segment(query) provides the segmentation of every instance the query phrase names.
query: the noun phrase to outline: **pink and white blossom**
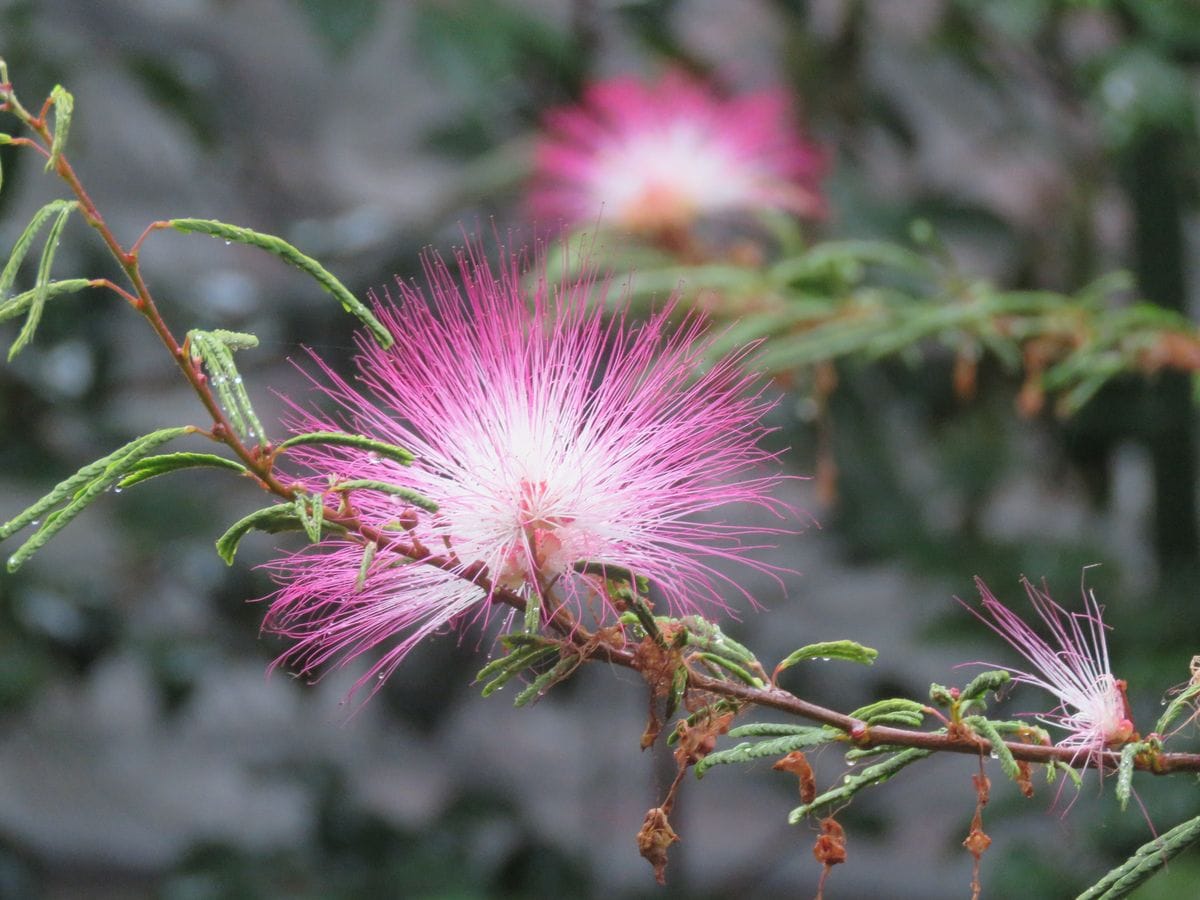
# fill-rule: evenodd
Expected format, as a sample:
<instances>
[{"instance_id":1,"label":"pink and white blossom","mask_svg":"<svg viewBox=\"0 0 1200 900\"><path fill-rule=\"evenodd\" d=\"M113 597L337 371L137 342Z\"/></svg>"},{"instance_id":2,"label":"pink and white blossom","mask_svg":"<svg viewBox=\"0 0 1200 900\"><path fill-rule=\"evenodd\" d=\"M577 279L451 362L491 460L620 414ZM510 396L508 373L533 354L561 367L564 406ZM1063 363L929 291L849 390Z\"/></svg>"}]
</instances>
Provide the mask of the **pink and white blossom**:
<instances>
[{"instance_id":1,"label":"pink and white blossom","mask_svg":"<svg viewBox=\"0 0 1200 900\"><path fill-rule=\"evenodd\" d=\"M1022 578L1027 596L1049 633L1046 638L998 600L979 578L975 578L983 606L991 621L975 613L1031 664L1030 671L1012 670L1015 681L1040 687L1058 698L1059 706L1038 718L1047 724L1067 732L1057 745L1091 758L1105 749L1121 746L1133 738L1134 730L1125 693L1125 683L1112 675L1101 609L1090 589L1084 591L1084 612L1069 612L1053 601L1047 591Z\"/></svg>"},{"instance_id":2,"label":"pink and white blossom","mask_svg":"<svg viewBox=\"0 0 1200 900\"><path fill-rule=\"evenodd\" d=\"M307 490L328 490L332 481L377 480L420 493L438 505L432 514L379 490L355 490L351 501L361 522L443 558L440 568L381 549L362 578L363 546L348 539L327 539L272 564L279 586L265 626L296 641L284 661L305 673L380 647L383 652L358 686L383 680L421 639L448 626L487 616L495 590L540 596L545 615L564 604L573 614L612 620L597 578L576 571L582 561L622 567L652 581L674 614L720 611L727 603L718 586L739 590L722 565L741 562L769 572L752 554L775 529L725 521L721 512L748 503L782 516L785 507L773 497L783 481L772 455L759 447L763 414L771 405L735 357L711 363L704 323L693 314L674 327L672 303L643 322L603 316L592 278L552 286L542 277L526 290L519 260L509 255L496 272L473 250L457 255L461 286L440 258L426 258L427 292L400 281L398 300L374 298L377 314L396 338L388 351L363 336L358 341L357 376L348 381L317 358L316 388L333 414L296 411L295 432L346 430L405 447L417 457L408 467L354 447L316 445L291 448L285 459L300 465ZM487 589L468 579L481 568Z\"/></svg>"},{"instance_id":3,"label":"pink and white blossom","mask_svg":"<svg viewBox=\"0 0 1200 900\"><path fill-rule=\"evenodd\" d=\"M819 216L825 208L817 184L826 167L825 155L800 135L785 92L778 89L725 98L708 86L674 70L651 85L626 76L592 85L579 105L552 110L545 119L545 132L538 145L530 206L542 221L562 220L571 224L601 221L634 231L659 232L686 227L697 217L721 213L772 209L807 217Z\"/></svg>"}]
</instances>

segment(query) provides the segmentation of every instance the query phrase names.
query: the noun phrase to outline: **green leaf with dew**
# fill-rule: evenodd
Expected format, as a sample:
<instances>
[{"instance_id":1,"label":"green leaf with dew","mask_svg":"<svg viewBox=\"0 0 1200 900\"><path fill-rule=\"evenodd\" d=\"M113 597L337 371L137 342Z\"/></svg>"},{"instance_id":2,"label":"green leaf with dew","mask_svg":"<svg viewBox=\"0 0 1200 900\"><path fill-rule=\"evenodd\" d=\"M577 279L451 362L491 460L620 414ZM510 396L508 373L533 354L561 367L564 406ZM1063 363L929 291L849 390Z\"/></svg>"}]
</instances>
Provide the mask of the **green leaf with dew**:
<instances>
[{"instance_id":1,"label":"green leaf with dew","mask_svg":"<svg viewBox=\"0 0 1200 900\"><path fill-rule=\"evenodd\" d=\"M184 469L203 467L228 469L245 475L249 470L238 461L206 453L192 452L180 452L147 457L138 460L120 482L118 486L122 488L130 487L155 477Z\"/></svg>"},{"instance_id":2,"label":"green leaf with dew","mask_svg":"<svg viewBox=\"0 0 1200 900\"><path fill-rule=\"evenodd\" d=\"M779 673L803 661L811 659L829 660L838 659L868 665L872 664L878 656L878 651L849 640L832 641L816 643L804 646L790 654L776 666L774 674L777 678Z\"/></svg>"},{"instance_id":3,"label":"green leaf with dew","mask_svg":"<svg viewBox=\"0 0 1200 900\"><path fill-rule=\"evenodd\" d=\"M50 281L40 289L36 288L20 293L0 302L0 322L19 316L27 311L40 292L43 296L43 303L58 296L77 292L93 285L93 280L84 278Z\"/></svg>"},{"instance_id":4,"label":"green leaf with dew","mask_svg":"<svg viewBox=\"0 0 1200 900\"><path fill-rule=\"evenodd\" d=\"M250 399L233 359L233 351L257 347L258 341L254 335L222 330L205 331L193 330L188 333L186 344L193 359L203 363L209 374L209 382L215 391L218 401L225 411L236 433L244 439L254 439L263 447L267 442L265 432L254 410Z\"/></svg>"},{"instance_id":5,"label":"green leaf with dew","mask_svg":"<svg viewBox=\"0 0 1200 900\"><path fill-rule=\"evenodd\" d=\"M1016 782L1020 777L1020 770L1016 760L1011 751L1005 743L1003 737L992 722L981 716L971 716L964 719L965 724L990 743L991 747L991 755L998 760L1001 768L1008 777Z\"/></svg>"},{"instance_id":6,"label":"green leaf with dew","mask_svg":"<svg viewBox=\"0 0 1200 900\"><path fill-rule=\"evenodd\" d=\"M437 503L414 490L387 482L368 479L356 479L336 483L330 490L337 491L372 490L398 497L405 500L411 504L429 512L435 512L439 509Z\"/></svg>"},{"instance_id":7,"label":"green leaf with dew","mask_svg":"<svg viewBox=\"0 0 1200 900\"><path fill-rule=\"evenodd\" d=\"M304 531L304 525L297 513L294 503L281 503L257 510L234 523L216 542L216 548L219 555L228 565L232 565L240 542L246 535L255 530L273 534L291 531ZM325 529L345 530L334 523L325 523Z\"/></svg>"},{"instance_id":8,"label":"green leaf with dew","mask_svg":"<svg viewBox=\"0 0 1200 900\"><path fill-rule=\"evenodd\" d=\"M213 220L188 218L169 220L170 226L182 232L205 234L213 237L256 247L272 254L309 275L328 293L337 299L345 310L356 317L371 333L379 345L385 349L390 348L394 342L392 335L367 306L357 299L337 278L314 259L304 254L291 244L276 236L264 234L250 229Z\"/></svg>"},{"instance_id":9,"label":"green leaf with dew","mask_svg":"<svg viewBox=\"0 0 1200 900\"><path fill-rule=\"evenodd\" d=\"M8 572L14 572L32 555L104 492L117 484L137 461L160 445L176 438L197 431L192 425L158 430L131 441L106 456L87 465L57 485L47 494L12 519L0 526L0 541L31 525L38 528L7 560Z\"/></svg>"},{"instance_id":10,"label":"green leaf with dew","mask_svg":"<svg viewBox=\"0 0 1200 900\"><path fill-rule=\"evenodd\" d=\"M1177 695L1170 700L1153 729L1154 733L1165 735L1169 727L1184 710L1191 709L1194 713L1200 694L1200 678L1192 677L1196 680L1190 681Z\"/></svg>"},{"instance_id":11,"label":"green leaf with dew","mask_svg":"<svg viewBox=\"0 0 1200 900\"><path fill-rule=\"evenodd\" d=\"M794 733L755 742L744 742L726 750L714 751L696 764L695 771L697 777L701 777L711 768L718 765L737 764L768 757L781 757L794 751L818 746L837 740L842 736L842 732L826 726L802 726L802 730Z\"/></svg>"},{"instance_id":12,"label":"green leaf with dew","mask_svg":"<svg viewBox=\"0 0 1200 900\"><path fill-rule=\"evenodd\" d=\"M565 679L577 668L581 660L573 655L559 660L550 670L541 674L514 698L514 707L523 707L541 698L551 687Z\"/></svg>"},{"instance_id":13,"label":"green leaf with dew","mask_svg":"<svg viewBox=\"0 0 1200 900\"><path fill-rule=\"evenodd\" d=\"M811 803L802 805L792 810L788 817L789 824L796 824L810 814L818 814L832 807L842 805L862 789L885 782L904 768L930 755L933 751L920 748L908 748L884 761L869 767L856 774L847 774L844 778L843 784L816 797Z\"/></svg>"},{"instance_id":14,"label":"green leaf with dew","mask_svg":"<svg viewBox=\"0 0 1200 900\"><path fill-rule=\"evenodd\" d=\"M1117 778L1115 792L1121 810L1125 811L1132 792L1132 780L1137 755L1147 749L1147 744L1139 741L1127 744L1122 748L1117 770Z\"/></svg>"},{"instance_id":15,"label":"green leaf with dew","mask_svg":"<svg viewBox=\"0 0 1200 900\"><path fill-rule=\"evenodd\" d=\"M415 459L411 452L398 446L351 433L333 432L312 432L290 437L276 446L276 453L283 452L295 446L314 445L349 446L359 448L404 465L410 464Z\"/></svg>"}]
</instances>

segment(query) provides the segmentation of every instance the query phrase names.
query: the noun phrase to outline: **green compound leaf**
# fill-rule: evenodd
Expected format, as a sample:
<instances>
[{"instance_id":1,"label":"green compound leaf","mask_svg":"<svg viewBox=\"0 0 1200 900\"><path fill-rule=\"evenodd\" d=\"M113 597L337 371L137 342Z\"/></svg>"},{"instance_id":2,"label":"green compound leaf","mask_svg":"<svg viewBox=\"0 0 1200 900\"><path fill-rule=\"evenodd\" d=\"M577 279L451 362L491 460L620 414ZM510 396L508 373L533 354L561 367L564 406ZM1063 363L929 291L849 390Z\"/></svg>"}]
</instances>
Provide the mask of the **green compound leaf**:
<instances>
[{"instance_id":1,"label":"green compound leaf","mask_svg":"<svg viewBox=\"0 0 1200 900\"><path fill-rule=\"evenodd\" d=\"M17 516L0 526L0 541L31 525L41 525L7 561L8 572L14 572L35 552L61 530L102 493L116 485L140 459L162 444L196 430L192 425L159 430L131 441L112 453L83 467Z\"/></svg>"},{"instance_id":2,"label":"green compound leaf","mask_svg":"<svg viewBox=\"0 0 1200 900\"><path fill-rule=\"evenodd\" d=\"M732 728L727 735L732 738L751 737L777 737L807 734L815 726L810 726L782 723L749 723Z\"/></svg>"},{"instance_id":3,"label":"green compound leaf","mask_svg":"<svg viewBox=\"0 0 1200 900\"><path fill-rule=\"evenodd\" d=\"M499 690L509 681L528 668L558 653L558 647L551 643L520 645L508 654L489 663L476 676L476 681L486 681L481 693L484 698Z\"/></svg>"},{"instance_id":4,"label":"green compound leaf","mask_svg":"<svg viewBox=\"0 0 1200 900\"><path fill-rule=\"evenodd\" d=\"M956 695L950 687L936 683L932 683L930 689L930 698L931 702L939 706L948 707L954 703Z\"/></svg>"},{"instance_id":5,"label":"green compound leaf","mask_svg":"<svg viewBox=\"0 0 1200 900\"><path fill-rule=\"evenodd\" d=\"M750 686L760 688L764 686L763 680L754 675L738 663L718 654L711 652L701 652L694 655L699 659L709 664L710 669L724 669L738 679Z\"/></svg>"},{"instance_id":6,"label":"green compound leaf","mask_svg":"<svg viewBox=\"0 0 1200 900\"><path fill-rule=\"evenodd\" d=\"M48 290L53 259L58 247L61 233L70 214L77 204L71 203L61 209L49 228L38 267L33 295L29 304L25 322L9 350L8 355L9 363L31 341L41 318L44 307L49 295Z\"/></svg>"},{"instance_id":7,"label":"green compound leaf","mask_svg":"<svg viewBox=\"0 0 1200 900\"><path fill-rule=\"evenodd\" d=\"M165 474L183 469L200 467L225 468L244 474L249 471L240 462L211 454L195 452L181 452L177 453L152 456L138 460L119 483L119 487L126 488Z\"/></svg>"},{"instance_id":8,"label":"green compound leaf","mask_svg":"<svg viewBox=\"0 0 1200 900\"><path fill-rule=\"evenodd\" d=\"M971 716L962 720L978 734L988 740L992 747L991 754L998 761L1003 772L1011 779L1015 781L1020 778L1020 770L1017 762L1011 751L1004 742L1004 738L994 723L981 716Z\"/></svg>"},{"instance_id":9,"label":"green compound leaf","mask_svg":"<svg viewBox=\"0 0 1200 900\"><path fill-rule=\"evenodd\" d=\"M170 226L184 233L198 233L259 248L269 252L309 275L327 292L336 298L347 312L355 316L371 333L379 345L385 349L390 348L394 342L392 335L367 307L362 303L333 275L314 259L304 254L295 247L277 236L269 235L214 220L185 218L169 220Z\"/></svg>"},{"instance_id":10,"label":"green compound leaf","mask_svg":"<svg viewBox=\"0 0 1200 900\"><path fill-rule=\"evenodd\" d=\"M1170 860L1200 841L1200 816L1180 824L1139 847L1128 860L1108 873L1099 881L1078 896L1077 900L1117 900L1125 897L1167 865Z\"/></svg>"},{"instance_id":11,"label":"green compound leaf","mask_svg":"<svg viewBox=\"0 0 1200 900\"><path fill-rule=\"evenodd\" d=\"M16 314L12 309L26 312L26 321L9 351L8 358L10 362L31 340L39 323L45 303L51 295L49 274L62 230L70 213L78 205L75 201L57 200L47 204L39 210L19 237L4 268L0 273L0 301L5 311L4 319ZM25 300L24 294L9 303L4 302L14 283L21 265L27 255L33 241L44 224L54 216L41 256L34 288Z\"/></svg>"},{"instance_id":12,"label":"green compound leaf","mask_svg":"<svg viewBox=\"0 0 1200 900\"><path fill-rule=\"evenodd\" d=\"M853 747L844 752L844 758L847 763L854 763L865 759L897 753L906 749L903 745L887 744L881 744L873 747Z\"/></svg>"},{"instance_id":13,"label":"green compound leaf","mask_svg":"<svg viewBox=\"0 0 1200 900\"><path fill-rule=\"evenodd\" d=\"M972 701L981 699L988 693L995 694L1012 680L1011 673L1005 670L989 670L981 673L965 686L960 693L959 702Z\"/></svg>"},{"instance_id":14,"label":"green compound leaf","mask_svg":"<svg viewBox=\"0 0 1200 900\"><path fill-rule=\"evenodd\" d=\"M821 813L831 807L843 804L864 788L885 782L905 767L930 755L934 751L918 748L907 748L889 759L869 767L856 774L846 774L843 784L816 797L811 803L800 806L791 811L788 818L789 824L796 824L809 815Z\"/></svg>"},{"instance_id":15,"label":"green compound leaf","mask_svg":"<svg viewBox=\"0 0 1200 900\"><path fill-rule=\"evenodd\" d=\"M878 656L878 651L849 640L840 640L810 644L795 651L777 665L774 676L802 661L812 659L830 660L837 659L868 665L872 664Z\"/></svg>"},{"instance_id":16,"label":"green compound leaf","mask_svg":"<svg viewBox=\"0 0 1200 900\"><path fill-rule=\"evenodd\" d=\"M279 533L291 531L306 531L305 525L297 511L295 503L281 503L255 511L234 523L216 542L216 548L219 555L228 565L232 565L240 542L248 533L254 530L270 533ZM345 531L342 527L332 523L323 523L324 530L335 529Z\"/></svg>"},{"instance_id":17,"label":"green compound leaf","mask_svg":"<svg viewBox=\"0 0 1200 900\"><path fill-rule=\"evenodd\" d=\"M1197 698L1200 697L1200 679L1193 676L1194 680L1181 690L1167 705L1155 726L1154 733L1165 735L1172 722L1186 709L1194 709Z\"/></svg>"},{"instance_id":18,"label":"green compound leaf","mask_svg":"<svg viewBox=\"0 0 1200 900\"><path fill-rule=\"evenodd\" d=\"M333 432L313 432L295 436L285 440L277 446L277 452L283 452L295 446L318 444L342 446L350 446L365 450L404 465L410 464L415 459L411 452L398 446L351 433Z\"/></svg>"},{"instance_id":19,"label":"green compound leaf","mask_svg":"<svg viewBox=\"0 0 1200 900\"><path fill-rule=\"evenodd\" d=\"M689 616L680 620L687 628L686 645L713 653L749 668L760 668L757 659L749 649L724 633L718 625L698 616Z\"/></svg>"},{"instance_id":20,"label":"green compound leaf","mask_svg":"<svg viewBox=\"0 0 1200 900\"><path fill-rule=\"evenodd\" d=\"M906 727L916 727L922 723L926 708L924 704L905 698L891 698L869 704L850 713L851 717L862 721L870 725L894 725Z\"/></svg>"},{"instance_id":21,"label":"green compound leaf","mask_svg":"<svg viewBox=\"0 0 1200 900\"><path fill-rule=\"evenodd\" d=\"M50 154L45 166L45 171L50 172L57 165L65 147L70 127L74 101L72 95L60 85L55 85L50 95L50 100L53 106L54 116L54 130Z\"/></svg>"},{"instance_id":22,"label":"green compound leaf","mask_svg":"<svg viewBox=\"0 0 1200 900\"><path fill-rule=\"evenodd\" d=\"M560 660L548 671L540 675L514 698L514 707L523 707L541 698L551 687L565 679L580 665L580 659L576 656L568 656Z\"/></svg>"},{"instance_id":23,"label":"green compound leaf","mask_svg":"<svg viewBox=\"0 0 1200 900\"><path fill-rule=\"evenodd\" d=\"M695 765L696 777L702 777L706 771L714 766L747 762L766 757L781 757L793 751L816 746L836 740L842 736L842 732L832 728L821 726L797 726L803 730L772 739L755 742L744 742L732 748L711 753Z\"/></svg>"},{"instance_id":24,"label":"green compound leaf","mask_svg":"<svg viewBox=\"0 0 1200 900\"><path fill-rule=\"evenodd\" d=\"M17 240L5 266L0 272L0 301L8 295L14 283L20 267L26 256L33 241L47 220L52 216L60 214L64 208L76 206L75 201L55 200L47 204L37 211Z\"/></svg>"},{"instance_id":25,"label":"green compound leaf","mask_svg":"<svg viewBox=\"0 0 1200 900\"><path fill-rule=\"evenodd\" d=\"M316 543L321 540L324 517L324 499L321 495L298 492L293 503L296 516L310 542Z\"/></svg>"},{"instance_id":26,"label":"green compound leaf","mask_svg":"<svg viewBox=\"0 0 1200 900\"><path fill-rule=\"evenodd\" d=\"M35 288L9 298L0 302L0 321L4 321L21 315L28 310L39 293L39 289ZM94 285L92 280L83 278L54 281L50 281L42 288L43 296L43 303L58 296L77 292Z\"/></svg>"},{"instance_id":27,"label":"green compound leaf","mask_svg":"<svg viewBox=\"0 0 1200 900\"><path fill-rule=\"evenodd\" d=\"M1122 749L1117 772L1117 782L1115 791L1122 813L1126 808L1132 792L1132 780L1136 758L1139 753L1150 749L1150 745L1145 742L1139 741L1124 745Z\"/></svg>"},{"instance_id":28,"label":"green compound leaf","mask_svg":"<svg viewBox=\"0 0 1200 900\"><path fill-rule=\"evenodd\" d=\"M367 542L364 546L363 553L355 583L355 592L361 592L365 584L372 564L377 554L379 546L376 542Z\"/></svg>"},{"instance_id":29,"label":"green compound leaf","mask_svg":"<svg viewBox=\"0 0 1200 900\"><path fill-rule=\"evenodd\" d=\"M205 331L194 330L187 333L186 345L192 358L203 363L209 374L209 380L237 435L244 439L255 439L261 447L267 444L265 432L255 412L233 359L233 351L257 347L258 341L254 335L222 330Z\"/></svg>"},{"instance_id":30,"label":"green compound leaf","mask_svg":"<svg viewBox=\"0 0 1200 900\"><path fill-rule=\"evenodd\" d=\"M367 479L357 479L336 483L330 490L337 491L364 490L373 490L402 498L411 504L432 513L438 511L438 506L436 502L413 490L386 482Z\"/></svg>"}]
</instances>

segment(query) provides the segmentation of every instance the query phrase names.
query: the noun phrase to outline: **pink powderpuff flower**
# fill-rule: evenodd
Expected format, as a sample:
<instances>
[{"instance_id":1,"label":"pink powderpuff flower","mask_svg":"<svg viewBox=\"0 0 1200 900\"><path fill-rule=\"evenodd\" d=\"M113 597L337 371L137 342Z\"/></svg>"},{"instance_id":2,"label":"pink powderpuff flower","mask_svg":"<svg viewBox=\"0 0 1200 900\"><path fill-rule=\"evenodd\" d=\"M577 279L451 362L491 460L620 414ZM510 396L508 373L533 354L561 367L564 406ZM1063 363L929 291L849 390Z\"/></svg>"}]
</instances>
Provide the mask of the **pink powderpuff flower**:
<instances>
[{"instance_id":1,"label":"pink powderpuff flower","mask_svg":"<svg viewBox=\"0 0 1200 900\"><path fill-rule=\"evenodd\" d=\"M286 458L303 466L308 491L328 490L332 481L371 480L414 491L438 504L433 514L379 490L355 490L351 500L360 522L439 558L438 566L411 560L385 547L366 563L361 543L330 538L271 564L281 588L274 594L265 627L297 641L282 661L305 673L384 645L387 649L353 690L380 683L421 639L450 625L487 616L496 590L540 598L544 617L564 605L577 616L590 607L596 620L610 618L597 577L577 571L580 561L622 567L656 583L674 615L725 608L717 584L739 587L714 562L740 562L769 573L772 567L752 559L755 542L780 529L739 525L716 518L719 510L748 503L781 515L787 508L772 496L783 481L773 455L757 447L768 402L736 356L711 364L704 324L693 314L672 330L673 303L640 324L603 316L592 277L554 287L541 277L526 291L520 259L510 254L495 273L474 248L457 254L462 287L438 257L424 259L428 293L399 282L399 303L373 296L377 314L396 338L389 351L360 335L354 385L318 360L317 390L341 411L332 417L296 408L295 432L349 431L405 447L417 458L407 467L355 447L312 445L290 448Z\"/></svg>"},{"instance_id":2,"label":"pink powderpuff flower","mask_svg":"<svg viewBox=\"0 0 1200 900\"><path fill-rule=\"evenodd\" d=\"M537 146L530 206L538 219L578 224L603 220L629 230L653 234L686 228L695 218L713 214L764 209L781 210L805 217L821 216L825 207L816 183L826 168L825 154L800 136L785 91L777 89L724 99L707 86L673 70L652 86L627 77L597 83L588 88L580 105L553 110L545 117L545 134Z\"/></svg>"},{"instance_id":3,"label":"pink powderpuff flower","mask_svg":"<svg viewBox=\"0 0 1200 900\"><path fill-rule=\"evenodd\" d=\"M1116 679L1111 672L1101 608L1090 590L1084 590L1085 611L1081 613L1068 612L1052 600L1047 591L1037 588L1024 577L1022 582L1030 602L1049 631L1050 639L1046 639L998 600L980 579L975 578L982 604L992 621L972 609L973 613L993 629L1032 665L1032 672L1013 670L1014 680L1040 687L1059 699L1059 706L1038 719L1069 733L1057 744L1093 761L1101 751L1123 745L1135 737L1123 680Z\"/></svg>"}]
</instances>

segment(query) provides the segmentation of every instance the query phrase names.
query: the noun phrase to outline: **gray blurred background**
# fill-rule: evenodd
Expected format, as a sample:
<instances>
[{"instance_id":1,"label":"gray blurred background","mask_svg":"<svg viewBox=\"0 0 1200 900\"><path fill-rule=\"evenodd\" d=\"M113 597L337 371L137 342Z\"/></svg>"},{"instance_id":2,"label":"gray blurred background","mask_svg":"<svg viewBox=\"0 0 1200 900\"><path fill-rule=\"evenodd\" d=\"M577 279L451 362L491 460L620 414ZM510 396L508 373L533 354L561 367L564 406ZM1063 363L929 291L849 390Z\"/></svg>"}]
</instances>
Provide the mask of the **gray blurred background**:
<instances>
[{"instance_id":1,"label":"gray blurred background","mask_svg":"<svg viewBox=\"0 0 1200 900\"><path fill-rule=\"evenodd\" d=\"M784 82L834 160L822 235L901 239L916 216L932 221L965 272L1010 286L1071 290L1111 268L1132 268L1147 298L1195 314L1198 7L1188 0L1074 4L1049 0L677 0L673 2L462 0L0 0L0 52L30 107L60 81L76 95L70 156L120 238L130 243L153 219L207 216L283 235L325 262L358 294L416 271L421 247L446 248L477 227L522 230L521 184L540 112L575 97L588 79L679 65L744 89ZM378 697L351 718L340 703L355 673L339 672L312 686L264 670L282 645L257 633L270 583L258 568L287 537L253 536L229 569L211 546L226 525L262 502L245 483L216 473L181 476L103 499L15 576L0 577L0 898L761 897L815 894L812 828L786 826L796 783L762 766L720 769L684 788L666 889L657 888L633 836L669 781L670 765L638 751L646 689L631 673L592 666L530 710L513 710L503 693L483 701L469 682L492 646L488 634L441 638L417 649ZM783 591L769 581L749 585L766 607L728 628L769 663L808 641L851 637L882 650L872 670L823 665L789 672L785 685L840 709L965 678L956 663L1012 656L953 602L981 574L1001 597L1018 600L1017 576L1045 577L1059 601L1075 604L1083 565L1114 627L1109 647L1144 730L1200 645L1195 418L1183 379L1119 380L1073 420L1017 418L1014 381L985 367L976 401L954 398L948 357L920 366L846 366L833 404L840 500L824 509L804 481L788 499L821 521L771 557L800 573ZM145 430L199 419L202 412L142 323L108 294L85 294L50 305L35 346L0 371L0 520L16 512L74 469ZM268 256L198 237L160 234L146 243L142 265L173 326L252 330L263 346L238 358L269 431L284 395L303 391L289 360L305 344L339 365L349 358L352 321L310 283ZM859 799L843 815L850 861L833 873L826 897L967 897L971 860L961 846L975 805L970 758L934 759ZM1151 836L1140 811L1121 812L1092 775L1072 808L1045 786L1029 801L997 775L984 826L995 840L982 865L987 897L1069 897ZM0 246L9 248L35 208L62 191L32 159L3 149ZM817 449L801 403L785 398L774 415L789 472L811 473ZM1197 810L1193 783L1137 784L1159 833ZM55 263L59 275L113 272L98 243L76 219ZM1138 897L1188 897L1200 862L1185 856ZM841 777L841 759L831 750L815 758L821 784ZM1041 708L1042 698L1016 693L1009 711Z\"/></svg>"}]
</instances>

